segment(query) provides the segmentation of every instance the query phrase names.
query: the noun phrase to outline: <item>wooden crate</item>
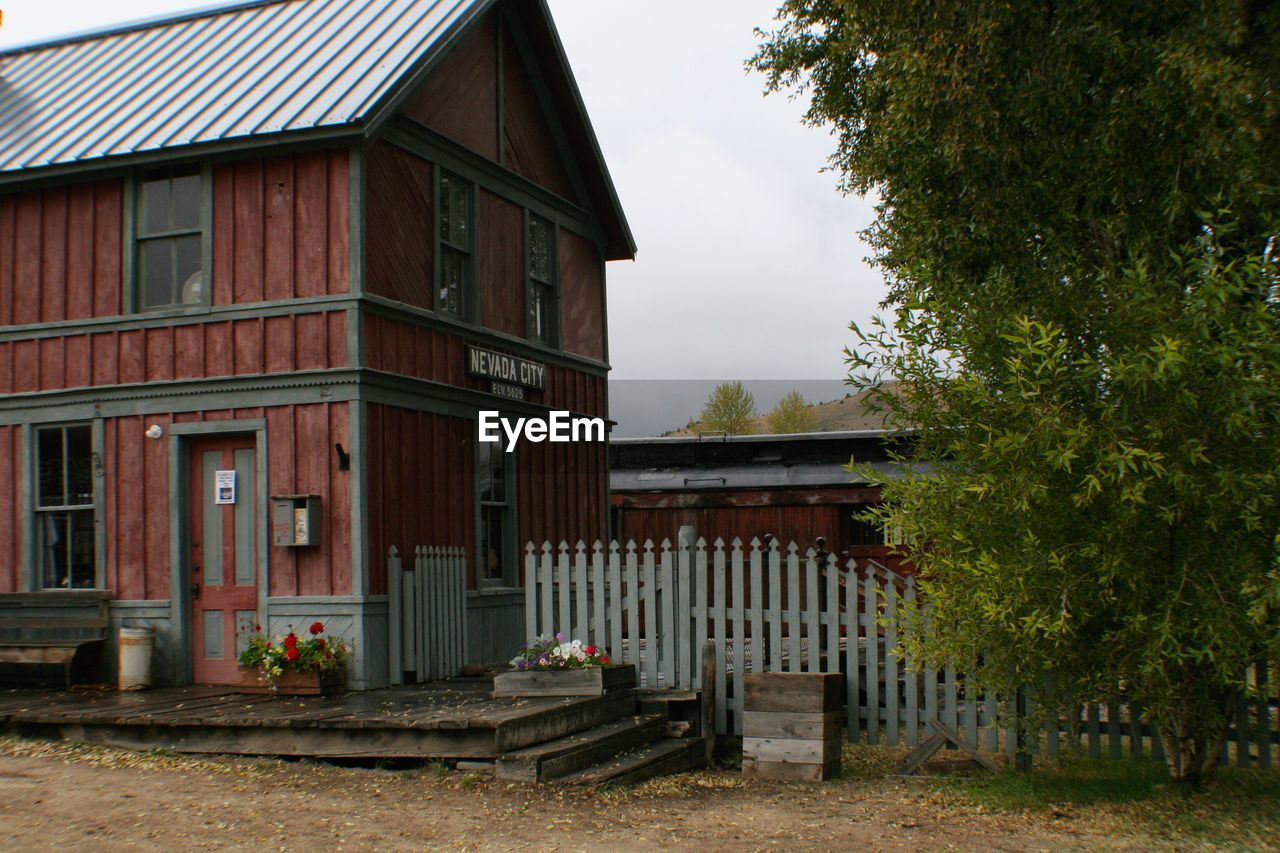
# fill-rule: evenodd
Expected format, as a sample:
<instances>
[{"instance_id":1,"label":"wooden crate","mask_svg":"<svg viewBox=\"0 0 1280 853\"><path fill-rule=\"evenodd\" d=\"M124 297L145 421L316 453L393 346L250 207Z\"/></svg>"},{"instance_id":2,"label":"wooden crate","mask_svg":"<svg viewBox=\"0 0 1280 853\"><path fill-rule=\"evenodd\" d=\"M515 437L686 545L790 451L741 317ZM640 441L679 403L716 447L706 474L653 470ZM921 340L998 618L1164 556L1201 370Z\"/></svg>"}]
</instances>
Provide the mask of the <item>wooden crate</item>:
<instances>
[{"instance_id":1,"label":"wooden crate","mask_svg":"<svg viewBox=\"0 0 1280 853\"><path fill-rule=\"evenodd\" d=\"M561 697L601 696L608 692L634 687L637 681L635 666L631 664L578 669L514 671L499 673L494 680L493 698Z\"/></svg>"},{"instance_id":2,"label":"wooden crate","mask_svg":"<svg viewBox=\"0 0 1280 853\"><path fill-rule=\"evenodd\" d=\"M837 673L755 673L744 676L743 759L743 776L788 781L822 781L839 774L843 741L842 729L843 676Z\"/></svg>"}]
</instances>

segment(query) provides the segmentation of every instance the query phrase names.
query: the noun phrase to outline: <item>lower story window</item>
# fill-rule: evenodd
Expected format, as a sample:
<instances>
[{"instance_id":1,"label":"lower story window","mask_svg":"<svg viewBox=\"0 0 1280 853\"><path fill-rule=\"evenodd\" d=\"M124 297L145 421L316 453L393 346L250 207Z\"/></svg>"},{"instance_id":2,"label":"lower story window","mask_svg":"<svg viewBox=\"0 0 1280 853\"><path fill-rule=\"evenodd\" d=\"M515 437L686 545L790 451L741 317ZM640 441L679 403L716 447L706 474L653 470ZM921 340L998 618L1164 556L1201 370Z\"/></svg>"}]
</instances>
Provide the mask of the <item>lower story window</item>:
<instances>
[{"instance_id":1,"label":"lower story window","mask_svg":"<svg viewBox=\"0 0 1280 853\"><path fill-rule=\"evenodd\" d=\"M479 473L479 579L490 586L505 585L516 585L518 574L515 570L514 537L514 516L509 495L511 486L510 477L512 455L503 451L498 443L485 442L478 445Z\"/></svg>"},{"instance_id":2,"label":"lower story window","mask_svg":"<svg viewBox=\"0 0 1280 853\"><path fill-rule=\"evenodd\" d=\"M93 491L92 435L89 425L40 428L36 434L37 500L35 510L38 569L41 587L68 589L92 588L97 585L95 542L95 509Z\"/></svg>"}]
</instances>

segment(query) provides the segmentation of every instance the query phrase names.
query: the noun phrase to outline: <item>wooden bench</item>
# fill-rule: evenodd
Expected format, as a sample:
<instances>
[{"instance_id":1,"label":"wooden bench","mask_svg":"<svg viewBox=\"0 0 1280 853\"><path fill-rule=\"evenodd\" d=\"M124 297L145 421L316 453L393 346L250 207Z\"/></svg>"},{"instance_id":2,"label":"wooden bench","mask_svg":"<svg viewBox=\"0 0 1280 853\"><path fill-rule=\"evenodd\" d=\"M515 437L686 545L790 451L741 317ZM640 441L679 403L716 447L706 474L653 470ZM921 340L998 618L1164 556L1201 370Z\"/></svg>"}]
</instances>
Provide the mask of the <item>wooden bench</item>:
<instances>
[{"instance_id":1,"label":"wooden bench","mask_svg":"<svg viewBox=\"0 0 1280 853\"><path fill-rule=\"evenodd\" d=\"M109 623L107 604L110 594L100 590L52 590L30 593L0 593L0 663L48 665L63 665L65 688L71 689L72 671L78 655L82 658L91 653L100 653L107 638Z\"/></svg>"}]
</instances>

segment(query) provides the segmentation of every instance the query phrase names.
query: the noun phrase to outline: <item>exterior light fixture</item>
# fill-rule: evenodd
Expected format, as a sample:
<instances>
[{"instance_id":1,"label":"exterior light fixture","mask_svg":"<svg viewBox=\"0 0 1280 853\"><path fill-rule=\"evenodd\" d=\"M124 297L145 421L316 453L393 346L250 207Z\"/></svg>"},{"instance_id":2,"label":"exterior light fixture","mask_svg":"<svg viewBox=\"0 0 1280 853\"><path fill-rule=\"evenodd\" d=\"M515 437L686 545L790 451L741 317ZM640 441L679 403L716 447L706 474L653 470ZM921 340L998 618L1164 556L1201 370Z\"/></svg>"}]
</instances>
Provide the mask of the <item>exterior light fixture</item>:
<instances>
[{"instance_id":1,"label":"exterior light fixture","mask_svg":"<svg viewBox=\"0 0 1280 853\"><path fill-rule=\"evenodd\" d=\"M145 435L148 439L157 440L162 438L164 434L164 431L162 426L158 424L153 424L145 431Z\"/></svg>"}]
</instances>

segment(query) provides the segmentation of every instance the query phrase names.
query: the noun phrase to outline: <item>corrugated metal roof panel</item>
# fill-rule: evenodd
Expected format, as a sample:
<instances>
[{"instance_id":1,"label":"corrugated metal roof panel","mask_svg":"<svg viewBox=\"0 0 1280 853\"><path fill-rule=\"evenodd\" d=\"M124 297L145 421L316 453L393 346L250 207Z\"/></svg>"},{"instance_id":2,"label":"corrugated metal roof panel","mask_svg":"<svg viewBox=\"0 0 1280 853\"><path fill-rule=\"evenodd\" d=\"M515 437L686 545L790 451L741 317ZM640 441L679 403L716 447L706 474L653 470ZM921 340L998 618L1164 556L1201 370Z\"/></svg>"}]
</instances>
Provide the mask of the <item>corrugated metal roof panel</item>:
<instances>
[{"instance_id":1,"label":"corrugated metal roof panel","mask_svg":"<svg viewBox=\"0 0 1280 853\"><path fill-rule=\"evenodd\" d=\"M485 0L284 0L223 10L0 53L0 172L72 163L84 160L283 132L340 127L362 123L403 76L419 64L461 20L489 5Z\"/></svg>"}]
</instances>

